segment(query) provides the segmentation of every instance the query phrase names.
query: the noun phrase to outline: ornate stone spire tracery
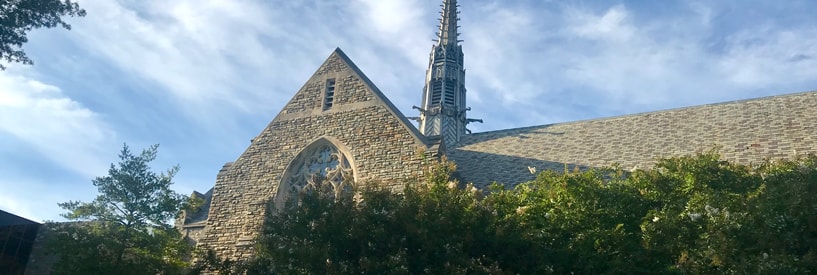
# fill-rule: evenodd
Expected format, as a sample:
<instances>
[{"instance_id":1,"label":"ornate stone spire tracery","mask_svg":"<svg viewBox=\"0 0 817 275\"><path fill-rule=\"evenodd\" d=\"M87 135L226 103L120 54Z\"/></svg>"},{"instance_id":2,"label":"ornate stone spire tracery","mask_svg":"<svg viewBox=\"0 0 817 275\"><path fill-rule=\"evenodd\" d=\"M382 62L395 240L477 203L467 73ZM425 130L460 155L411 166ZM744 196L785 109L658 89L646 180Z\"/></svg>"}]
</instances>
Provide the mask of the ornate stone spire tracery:
<instances>
[{"instance_id":1,"label":"ornate stone spire tracery","mask_svg":"<svg viewBox=\"0 0 817 275\"><path fill-rule=\"evenodd\" d=\"M461 137L467 133L466 124L478 120L466 118L466 112L471 109L466 107L466 90L464 86L464 78L465 74L462 47L459 43L458 36L458 27L457 23L459 20L456 0L443 0L440 23L436 41L431 50L429 65L427 71L422 103L422 107L413 106L420 111L420 130L424 135L432 137L441 136L447 146L452 146L458 143Z\"/></svg>"}]
</instances>

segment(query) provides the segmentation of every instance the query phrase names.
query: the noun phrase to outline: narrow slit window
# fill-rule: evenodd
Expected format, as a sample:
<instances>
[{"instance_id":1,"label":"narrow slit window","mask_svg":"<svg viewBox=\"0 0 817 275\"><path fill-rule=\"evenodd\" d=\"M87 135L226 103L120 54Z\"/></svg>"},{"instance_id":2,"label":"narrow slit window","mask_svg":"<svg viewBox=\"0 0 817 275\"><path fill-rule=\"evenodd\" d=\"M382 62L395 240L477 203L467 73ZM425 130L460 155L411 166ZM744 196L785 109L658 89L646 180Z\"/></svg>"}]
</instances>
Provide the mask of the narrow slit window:
<instances>
[{"instance_id":1,"label":"narrow slit window","mask_svg":"<svg viewBox=\"0 0 817 275\"><path fill-rule=\"evenodd\" d=\"M323 110L325 111L331 109L333 105L333 102L335 90L335 79L329 79L326 81L324 98L323 105Z\"/></svg>"}]
</instances>

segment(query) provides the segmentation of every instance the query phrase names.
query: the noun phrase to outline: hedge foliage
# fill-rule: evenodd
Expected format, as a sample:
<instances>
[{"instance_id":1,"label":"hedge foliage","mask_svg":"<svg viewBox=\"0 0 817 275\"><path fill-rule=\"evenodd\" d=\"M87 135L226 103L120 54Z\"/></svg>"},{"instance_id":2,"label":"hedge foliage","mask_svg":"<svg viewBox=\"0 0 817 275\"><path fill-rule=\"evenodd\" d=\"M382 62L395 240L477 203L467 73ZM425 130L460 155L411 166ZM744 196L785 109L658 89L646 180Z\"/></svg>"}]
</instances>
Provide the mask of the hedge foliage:
<instances>
[{"instance_id":1,"label":"hedge foliage","mask_svg":"<svg viewBox=\"0 0 817 275\"><path fill-rule=\"evenodd\" d=\"M444 162L429 166L423 179L407 183L399 193L376 184L366 184L349 196L333 197L326 187L304 194L284 209L270 209L256 244L256 257L246 262L229 264L211 260L210 264L225 273L343 274L362 273L417 274L421 273L444 274L637 273L700 273L783 274L806 273L817 268L817 156L808 156L793 160L748 166L722 161L716 153L660 160L652 169L627 172L613 168L559 173L551 171L541 172L535 180L507 189L496 183L486 190L461 185L450 178L456 167Z\"/></svg>"}]
</instances>

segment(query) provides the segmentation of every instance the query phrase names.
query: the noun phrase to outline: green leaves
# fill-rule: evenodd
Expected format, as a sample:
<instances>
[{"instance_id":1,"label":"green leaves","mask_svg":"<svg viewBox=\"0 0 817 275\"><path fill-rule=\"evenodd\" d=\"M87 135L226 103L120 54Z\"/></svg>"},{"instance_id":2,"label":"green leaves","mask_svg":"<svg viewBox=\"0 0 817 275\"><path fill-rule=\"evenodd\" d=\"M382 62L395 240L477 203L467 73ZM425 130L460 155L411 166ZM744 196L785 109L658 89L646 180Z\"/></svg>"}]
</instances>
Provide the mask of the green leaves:
<instances>
[{"instance_id":1,"label":"green leaves","mask_svg":"<svg viewBox=\"0 0 817 275\"><path fill-rule=\"evenodd\" d=\"M451 180L454 165L443 162L430 165L423 180L408 183L401 193L368 183L348 196L337 198L313 192L290 204L296 207L270 210L257 245L257 257L247 265L249 272L272 273L442 273L446 274L639 273L801 273L817 269L817 194L817 157L813 156L752 167L724 162L714 151L694 156L660 160L653 169L625 172L615 168L561 173L547 171L540 173L534 181L523 183L510 190L494 183L485 193Z\"/></svg>"},{"instance_id":2,"label":"green leaves","mask_svg":"<svg viewBox=\"0 0 817 275\"><path fill-rule=\"evenodd\" d=\"M80 8L78 4L69 0L5 0L0 2L0 59L9 62L18 62L24 64L34 64L20 47L29 40L26 37L28 31L38 28L45 28L62 27L69 30L72 27L61 19L65 16L85 16L86 12ZM5 70L4 66L0 64L0 70Z\"/></svg>"},{"instance_id":3,"label":"green leaves","mask_svg":"<svg viewBox=\"0 0 817 275\"><path fill-rule=\"evenodd\" d=\"M653 223L645 216L641 233L645 248L654 253L661 255L663 264L669 269L681 272L703 273L788 273L814 269L814 262L794 261L815 254L815 243L809 243L809 238L817 231L794 221L805 221L817 215L817 207L812 198L817 187L817 178L810 178L817 170L813 156L790 161L768 162L756 168L720 161L718 155L711 153L696 156L662 160L654 170L638 172L628 180L644 190L648 204L655 206L647 214L655 217ZM790 211L797 208L810 210L804 211Z\"/></svg>"},{"instance_id":4,"label":"green leaves","mask_svg":"<svg viewBox=\"0 0 817 275\"><path fill-rule=\"evenodd\" d=\"M355 190L356 194L338 198L319 193L332 191L318 188L289 203L291 207L277 210L272 204L258 243L257 258L248 266L249 270L280 273L458 273L497 269L491 255L485 255L486 247L495 245L491 241L492 232L485 230L490 226L491 214L485 206L480 203L481 192L471 187L460 189L455 181L449 180L454 168L450 163L438 163L429 167L424 180L408 183L401 194L375 183L369 183Z\"/></svg>"},{"instance_id":5,"label":"green leaves","mask_svg":"<svg viewBox=\"0 0 817 275\"><path fill-rule=\"evenodd\" d=\"M60 261L54 266L54 273L79 274L102 273L142 274L181 272L183 267L187 265L182 259L189 253L189 245L185 243L179 232L167 224L168 220L176 216L187 202L187 198L174 192L170 189L172 178L179 168L174 167L163 173L154 173L147 164L156 158L158 145L153 145L135 156L125 144L119 156L120 160L118 164L112 164L106 176L98 177L91 182L100 192L92 202L69 201L58 205L69 211L62 216L77 222L58 224L48 227L56 237L51 240L48 245L53 253L59 256Z\"/></svg>"}]
</instances>

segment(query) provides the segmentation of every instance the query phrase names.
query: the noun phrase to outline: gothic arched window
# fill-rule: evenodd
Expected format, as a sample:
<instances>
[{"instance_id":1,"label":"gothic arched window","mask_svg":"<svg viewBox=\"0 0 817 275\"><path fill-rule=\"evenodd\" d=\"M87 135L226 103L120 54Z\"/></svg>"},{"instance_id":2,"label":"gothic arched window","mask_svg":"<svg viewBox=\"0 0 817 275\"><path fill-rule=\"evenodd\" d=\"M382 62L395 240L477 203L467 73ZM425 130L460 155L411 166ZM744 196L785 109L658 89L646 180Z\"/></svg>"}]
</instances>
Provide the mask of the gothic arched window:
<instances>
[{"instance_id":1,"label":"gothic arched window","mask_svg":"<svg viewBox=\"0 0 817 275\"><path fill-rule=\"evenodd\" d=\"M342 152L333 144L325 139L322 139L309 146L296 157L290 165L282 180L282 186L283 190L279 190L277 202L280 207L287 199L297 197L303 192L313 191L318 188L322 188L326 192L332 194L336 197L347 191L352 190L350 185L354 180L354 174L349 157Z\"/></svg>"}]
</instances>

